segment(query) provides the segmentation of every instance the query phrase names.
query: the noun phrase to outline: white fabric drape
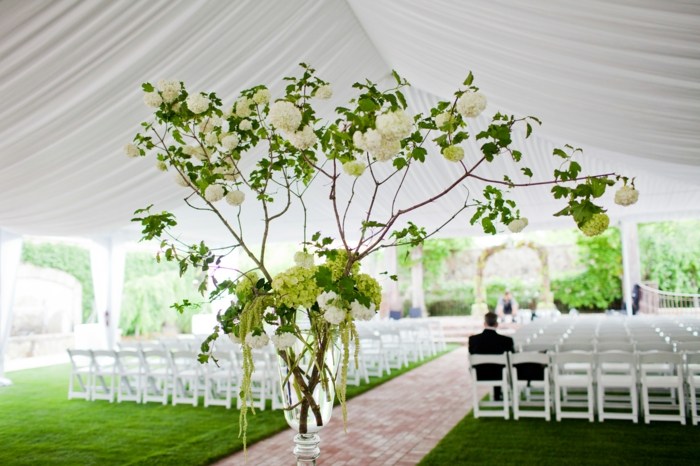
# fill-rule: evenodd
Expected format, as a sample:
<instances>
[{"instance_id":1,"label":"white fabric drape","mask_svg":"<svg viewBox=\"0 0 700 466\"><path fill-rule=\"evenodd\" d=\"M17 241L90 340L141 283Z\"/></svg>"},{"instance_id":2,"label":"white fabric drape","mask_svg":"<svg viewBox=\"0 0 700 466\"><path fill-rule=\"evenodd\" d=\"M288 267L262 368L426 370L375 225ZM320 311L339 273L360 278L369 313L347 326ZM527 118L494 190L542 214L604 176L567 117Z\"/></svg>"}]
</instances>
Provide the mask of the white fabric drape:
<instances>
[{"instance_id":1,"label":"white fabric drape","mask_svg":"<svg viewBox=\"0 0 700 466\"><path fill-rule=\"evenodd\" d=\"M157 0L146 2L130 0L7 0L0 3L0 96L0 227L19 233L45 235L102 235L123 229L135 239L139 230L129 223L134 210L153 203L158 210L182 207L184 194L168 174L157 173L152 159L128 160L121 150L151 113L142 103L140 83L164 78L184 80L190 90L216 91L229 104L241 89L260 83L269 83L274 97L281 96L283 77L295 73L301 60L317 67L320 76L334 84L334 99L321 111L325 114L355 95L350 83L366 79L383 80L393 67L417 88L408 97L422 111L437 99L450 99L470 69L489 100L488 116L499 110L516 116L535 115L545 122L534 139L516 135L516 143L528 157L528 165L546 172L552 168L551 148L567 143L584 148L583 161L595 172L614 171L636 176L641 195L639 204L627 209L611 208L611 219L655 220L664 216L700 216L700 4L692 2L606 0L546 2L384 0L240 2ZM545 188L513 192L532 228L571 227L571 222L550 217L561 207ZM442 161L438 151L431 150L429 163L399 201L407 205L437 186L444 186L456 167ZM453 207L478 194L484 183L468 183L463 191L443 201L439 210L430 208L416 213L422 224L439 224ZM326 192L321 188L308 198L310 230L334 230ZM220 238L224 233L215 226L217 219L182 211L186 237ZM275 225L273 239L300 241L298 214ZM510 165L502 158L483 168L485 177L501 178ZM464 215L447 234L477 234ZM243 215L249 236L259 235L257 211ZM472 139L464 145L469 155L478 154L478 142ZM348 219L357 225L360 214ZM480 117L475 128L488 121Z\"/></svg>"},{"instance_id":2,"label":"white fabric drape","mask_svg":"<svg viewBox=\"0 0 700 466\"><path fill-rule=\"evenodd\" d=\"M123 287L125 260L125 250L123 242L114 238L94 238L91 247L91 265L95 302L95 308L100 326L104 331L104 337L93 343L108 348L114 348L117 341L119 326Z\"/></svg>"},{"instance_id":3,"label":"white fabric drape","mask_svg":"<svg viewBox=\"0 0 700 466\"><path fill-rule=\"evenodd\" d=\"M22 248L22 237L11 233L5 230L0 229L0 386L11 383L8 379L4 378L4 360L11 329L15 286L18 268L20 263Z\"/></svg>"}]
</instances>

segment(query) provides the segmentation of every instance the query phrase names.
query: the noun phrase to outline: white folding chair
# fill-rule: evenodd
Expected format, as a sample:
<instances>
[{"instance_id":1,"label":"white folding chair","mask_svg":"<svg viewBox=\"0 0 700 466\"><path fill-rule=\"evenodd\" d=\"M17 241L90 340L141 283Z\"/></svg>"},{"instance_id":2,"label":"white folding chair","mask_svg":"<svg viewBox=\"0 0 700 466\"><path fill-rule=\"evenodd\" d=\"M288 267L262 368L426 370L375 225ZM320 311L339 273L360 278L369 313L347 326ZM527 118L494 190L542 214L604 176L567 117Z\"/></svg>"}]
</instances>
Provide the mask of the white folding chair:
<instances>
[{"instance_id":1,"label":"white folding chair","mask_svg":"<svg viewBox=\"0 0 700 466\"><path fill-rule=\"evenodd\" d=\"M144 366L144 379L142 398L144 404L151 401L160 402L164 405L168 403L168 397L172 380L172 373L170 357L166 351L158 349L151 349L147 350L142 350L142 359Z\"/></svg>"},{"instance_id":2,"label":"white folding chair","mask_svg":"<svg viewBox=\"0 0 700 466\"><path fill-rule=\"evenodd\" d=\"M636 358L634 353L619 351L609 351L597 354L596 369L598 420L602 422L606 419L628 419L638 423L638 402L637 385Z\"/></svg>"},{"instance_id":3,"label":"white folding chair","mask_svg":"<svg viewBox=\"0 0 700 466\"><path fill-rule=\"evenodd\" d=\"M117 376L116 373L116 352L112 350L92 350L92 355L93 367L91 393L91 400L106 400L113 403L115 396L115 389Z\"/></svg>"},{"instance_id":4,"label":"white folding chair","mask_svg":"<svg viewBox=\"0 0 700 466\"><path fill-rule=\"evenodd\" d=\"M200 380L202 376L201 364L198 362L197 351L185 350L171 352L170 356L172 364L172 405L174 406L180 403L192 404L192 406L197 406L200 389Z\"/></svg>"},{"instance_id":5,"label":"white folding chair","mask_svg":"<svg viewBox=\"0 0 700 466\"><path fill-rule=\"evenodd\" d=\"M619 351L623 352L632 353L635 351L635 347L633 343L628 340L614 341L602 341L596 342L595 349L598 353L606 352L611 351Z\"/></svg>"},{"instance_id":6,"label":"white folding chair","mask_svg":"<svg viewBox=\"0 0 700 466\"><path fill-rule=\"evenodd\" d=\"M556 420L560 422L562 418L583 418L594 422L594 400L595 396L593 386L594 364L593 353L581 352L552 353L552 366L554 386L554 396ZM584 412L581 408L585 408Z\"/></svg>"},{"instance_id":7,"label":"white folding chair","mask_svg":"<svg viewBox=\"0 0 700 466\"><path fill-rule=\"evenodd\" d=\"M693 425L698 425L700 422L700 417L698 399L700 388L700 352L688 352L685 354L686 362L686 377L690 401L691 421Z\"/></svg>"},{"instance_id":8,"label":"white folding chair","mask_svg":"<svg viewBox=\"0 0 700 466\"><path fill-rule=\"evenodd\" d=\"M384 350L383 342L378 332L376 333L370 329L366 329L358 326L358 332L360 340L360 355L364 362L368 376L377 377L382 377L386 372L387 376L391 371L389 366L387 354Z\"/></svg>"},{"instance_id":9,"label":"white folding chair","mask_svg":"<svg viewBox=\"0 0 700 466\"><path fill-rule=\"evenodd\" d=\"M144 373L141 352L137 350L129 349L124 349L116 352L117 360L117 402L128 401L134 401L138 403L142 402L143 375Z\"/></svg>"},{"instance_id":10,"label":"white folding chair","mask_svg":"<svg viewBox=\"0 0 700 466\"><path fill-rule=\"evenodd\" d=\"M238 393L239 382L237 377L238 371L238 367L235 355L232 351L216 351L212 353L217 362L210 360L207 364L204 371L205 376L204 405L206 407L216 405L231 408L233 396Z\"/></svg>"},{"instance_id":11,"label":"white folding chair","mask_svg":"<svg viewBox=\"0 0 700 466\"><path fill-rule=\"evenodd\" d=\"M517 420L521 417L542 417L548 421L551 417L551 401L550 388L549 355L537 352L526 352L524 353L513 353L509 355L511 371L513 410L514 419Z\"/></svg>"},{"instance_id":12,"label":"white folding chair","mask_svg":"<svg viewBox=\"0 0 700 466\"><path fill-rule=\"evenodd\" d=\"M347 385L359 386L364 380L364 383L369 383L369 375L366 362L366 359L363 354L364 348L360 345L359 353L358 351L356 355L356 343L353 339L349 345L349 358L347 372Z\"/></svg>"},{"instance_id":13,"label":"white folding chair","mask_svg":"<svg viewBox=\"0 0 700 466\"><path fill-rule=\"evenodd\" d=\"M90 350L68 349L67 351L69 355L71 363L71 372L69 382L68 399L73 399L75 398L89 400L91 399L92 375L93 364L92 359L92 355Z\"/></svg>"},{"instance_id":14,"label":"white folding chair","mask_svg":"<svg viewBox=\"0 0 700 466\"><path fill-rule=\"evenodd\" d=\"M279 380L276 378L273 380L270 375L271 365L270 354L263 350L252 350L253 363L255 368L251 376L250 387L247 402L247 406L252 406L261 410L266 410L267 399L271 396L273 388L268 385L271 383L279 384ZM240 397L237 397L237 406L240 410L242 406L242 401Z\"/></svg>"},{"instance_id":15,"label":"white folding chair","mask_svg":"<svg viewBox=\"0 0 700 466\"><path fill-rule=\"evenodd\" d=\"M502 417L509 420L510 410L510 386L508 378L508 357L507 353L497 355L481 354L469 354L469 368L472 379L472 388L473 410L475 418L484 417ZM502 400L495 400L493 399L482 401L478 394L478 389L485 387L489 388L492 394L495 388L500 387L502 395ZM501 375L497 380L479 379L477 367L482 365L484 369L492 368L496 370L500 369Z\"/></svg>"},{"instance_id":16,"label":"white folding chair","mask_svg":"<svg viewBox=\"0 0 700 466\"><path fill-rule=\"evenodd\" d=\"M682 354L667 352L650 352L638 354L642 398L646 424L653 420L672 421L679 421L682 425L686 424L684 397L683 363ZM667 414L668 411L677 411L679 414Z\"/></svg>"}]
</instances>

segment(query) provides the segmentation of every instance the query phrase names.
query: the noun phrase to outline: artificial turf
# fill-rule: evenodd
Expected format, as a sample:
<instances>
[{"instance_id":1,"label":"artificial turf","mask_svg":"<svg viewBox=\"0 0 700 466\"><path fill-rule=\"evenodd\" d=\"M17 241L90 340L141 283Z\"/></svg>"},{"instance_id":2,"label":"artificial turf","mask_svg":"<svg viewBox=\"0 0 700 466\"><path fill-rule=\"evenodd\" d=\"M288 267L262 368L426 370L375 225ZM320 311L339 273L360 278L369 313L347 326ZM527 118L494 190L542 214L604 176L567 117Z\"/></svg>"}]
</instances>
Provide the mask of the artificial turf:
<instances>
[{"instance_id":1,"label":"artificial turf","mask_svg":"<svg viewBox=\"0 0 700 466\"><path fill-rule=\"evenodd\" d=\"M195 407L188 405L137 404L132 402L112 403L104 401L67 400L67 394L70 365L49 367L9 373L14 385L0 388L0 465L206 465L242 449L243 445L239 435L239 411L222 407ZM288 428L281 411L257 410L255 415L248 414L248 445ZM380 378L371 378L369 384L348 387L348 399L356 396L433 359L430 358Z\"/></svg>"},{"instance_id":2,"label":"artificial turf","mask_svg":"<svg viewBox=\"0 0 700 466\"><path fill-rule=\"evenodd\" d=\"M469 465L473 464L564 465L681 465L700 464L700 427L675 423L661 422L634 424L629 421L610 421L590 423L586 420L565 419L560 422L535 419L506 420L495 418L475 419L470 413L419 463L420 466Z\"/></svg>"}]
</instances>

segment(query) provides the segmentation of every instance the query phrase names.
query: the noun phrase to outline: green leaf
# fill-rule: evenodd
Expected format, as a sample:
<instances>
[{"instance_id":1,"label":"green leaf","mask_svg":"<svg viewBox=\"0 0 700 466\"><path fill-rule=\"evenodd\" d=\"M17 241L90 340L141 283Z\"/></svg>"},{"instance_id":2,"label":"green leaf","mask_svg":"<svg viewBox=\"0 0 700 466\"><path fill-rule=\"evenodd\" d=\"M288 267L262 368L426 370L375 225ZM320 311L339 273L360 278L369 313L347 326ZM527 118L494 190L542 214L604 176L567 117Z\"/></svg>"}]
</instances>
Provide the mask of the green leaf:
<instances>
[{"instance_id":1,"label":"green leaf","mask_svg":"<svg viewBox=\"0 0 700 466\"><path fill-rule=\"evenodd\" d=\"M472 72L470 71L468 75L463 84L466 86L471 86L472 83L474 78Z\"/></svg>"},{"instance_id":2,"label":"green leaf","mask_svg":"<svg viewBox=\"0 0 700 466\"><path fill-rule=\"evenodd\" d=\"M406 160L402 157L395 157L393 160L393 166L398 170L400 170L406 166L407 164Z\"/></svg>"},{"instance_id":3,"label":"green leaf","mask_svg":"<svg viewBox=\"0 0 700 466\"><path fill-rule=\"evenodd\" d=\"M525 176L530 177L534 176L533 175L533 173L530 168L526 167L522 168L521 169L521 170Z\"/></svg>"},{"instance_id":4,"label":"green leaf","mask_svg":"<svg viewBox=\"0 0 700 466\"><path fill-rule=\"evenodd\" d=\"M142 89L146 92L153 92L155 89L152 84L151 84L147 82L142 84Z\"/></svg>"},{"instance_id":5,"label":"green leaf","mask_svg":"<svg viewBox=\"0 0 700 466\"><path fill-rule=\"evenodd\" d=\"M553 155L555 155L565 159L569 157L562 149L556 148L553 151Z\"/></svg>"},{"instance_id":6,"label":"green leaf","mask_svg":"<svg viewBox=\"0 0 700 466\"><path fill-rule=\"evenodd\" d=\"M421 162L424 162L427 154L427 150L425 148L421 147L416 147L411 151L411 156L412 158Z\"/></svg>"},{"instance_id":7,"label":"green leaf","mask_svg":"<svg viewBox=\"0 0 700 466\"><path fill-rule=\"evenodd\" d=\"M379 107L377 103L372 100L368 98L361 98L358 102L358 107L359 105L360 109L366 112L373 112L379 109Z\"/></svg>"}]
</instances>

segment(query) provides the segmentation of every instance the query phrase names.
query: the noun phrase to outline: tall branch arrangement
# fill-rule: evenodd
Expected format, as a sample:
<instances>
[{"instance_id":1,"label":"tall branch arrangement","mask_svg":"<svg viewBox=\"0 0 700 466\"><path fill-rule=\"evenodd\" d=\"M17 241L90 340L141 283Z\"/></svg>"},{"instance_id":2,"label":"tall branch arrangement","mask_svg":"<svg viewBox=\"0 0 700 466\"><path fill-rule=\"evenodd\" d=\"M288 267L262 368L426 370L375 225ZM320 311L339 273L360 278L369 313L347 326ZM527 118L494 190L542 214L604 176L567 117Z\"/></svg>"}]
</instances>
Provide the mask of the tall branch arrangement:
<instances>
[{"instance_id":1,"label":"tall branch arrangement","mask_svg":"<svg viewBox=\"0 0 700 466\"><path fill-rule=\"evenodd\" d=\"M217 217L231 237L229 247L213 249L204 242L184 244L172 233L178 223L172 212L152 212L150 207L137 211L135 220L141 223L144 240L160 239L159 259L178 262L182 272L192 267L209 274L221 265L223 257L238 249L254 263L253 270L235 270L235 279L201 283L200 292L210 301L230 296L230 305L218 312L218 326L202 345L201 362L208 361L216 338L225 333L243 346L242 431L245 439L247 400L253 368L252 351L272 341L281 360L288 366L302 411L321 423L318 403L312 396L317 386L333 385L344 408L346 376L352 345L359 345L354 322L373 318L381 300L381 287L373 277L360 272L360 261L380 248L406 244L418 245L465 210L473 209L472 224L479 222L486 233L496 233L497 224L518 232L528 224L507 191L546 184L565 205L555 216L571 216L585 234L594 235L606 230L609 221L598 199L621 178L623 186L616 195L617 203L632 204L639 195L627 178L612 174L582 177L580 164L573 158L579 150L567 146L552 153L562 162L549 181L533 181L533 171L524 165L525 155L512 146L512 132L520 126L528 138L538 118L496 114L486 129L470 135L470 121L486 108L486 98L473 83L471 72L451 101L440 101L428 114L409 114L402 90L409 84L394 71L394 86L384 91L370 81L353 84L358 94L347 106L337 107L334 121L322 121L313 108L317 100L332 98L332 87L316 75L313 69L302 63L300 75L286 78L285 94L275 99L263 85L244 90L233 104L226 104L214 93L188 92L182 82L166 81L143 85L145 103L155 109L154 120L142 123L143 130L124 148L129 157L155 156L162 171L168 171L183 188L186 202L204 215ZM292 267L274 277L267 268L267 241L281 218L299 213L298 224L304 238ZM430 157L443 157L451 163L450 178L441 188L410 206L401 204L401 194L408 189L408 174L419 171ZM306 205L310 187L316 183L326 190L336 226L333 232L315 232L307 236ZM404 219L407 214L445 201L446 195L463 189L464 200L443 222L429 229ZM520 176L488 177L481 169L498 157L507 157ZM247 236L240 212L245 208L256 210L262 219L254 237ZM324 362L324 356L335 344L343 347L339 375ZM470 197L463 183L470 178L486 182L482 194ZM462 143L473 137L481 144L479 154L465 154ZM362 203L363 220L352 222L351 209ZM301 415L299 430L306 433L306 415ZM432 141L441 153L429 153L428 142ZM192 303L186 302L174 306L180 310Z\"/></svg>"}]
</instances>

